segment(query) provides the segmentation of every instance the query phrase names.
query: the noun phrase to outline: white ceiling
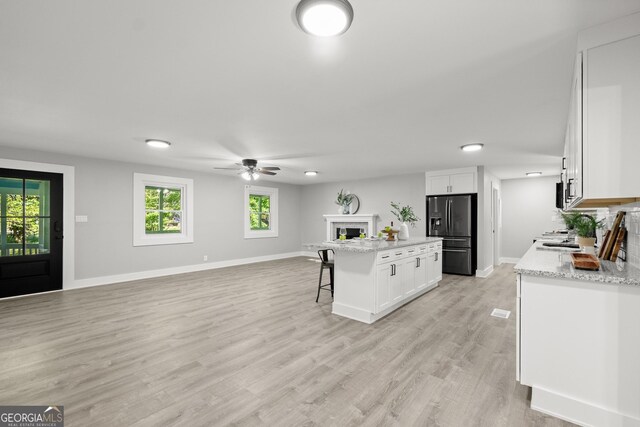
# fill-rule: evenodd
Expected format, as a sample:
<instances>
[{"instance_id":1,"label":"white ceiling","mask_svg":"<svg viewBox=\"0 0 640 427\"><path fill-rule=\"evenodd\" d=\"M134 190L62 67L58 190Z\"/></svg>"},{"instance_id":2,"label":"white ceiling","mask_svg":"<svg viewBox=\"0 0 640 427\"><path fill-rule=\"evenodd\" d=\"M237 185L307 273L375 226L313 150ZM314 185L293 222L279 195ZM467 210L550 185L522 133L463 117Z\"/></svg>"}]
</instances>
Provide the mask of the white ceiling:
<instances>
[{"instance_id":1,"label":"white ceiling","mask_svg":"<svg viewBox=\"0 0 640 427\"><path fill-rule=\"evenodd\" d=\"M318 39L301 32L292 19L297 0L191 1L148 0L60 1L32 1L0 0L0 145L209 171L215 166L230 166L245 156L267 161L283 168L274 181L305 184L484 164L501 178L522 177L525 171L535 170L559 174L577 31L640 9L640 0L351 0L356 15L349 32L333 40ZM143 144L146 138L166 139L174 143L169 151L153 151ZM477 140L486 144L482 153L462 153L458 146ZM306 168L321 171L316 178L304 177Z\"/></svg>"}]
</instances>

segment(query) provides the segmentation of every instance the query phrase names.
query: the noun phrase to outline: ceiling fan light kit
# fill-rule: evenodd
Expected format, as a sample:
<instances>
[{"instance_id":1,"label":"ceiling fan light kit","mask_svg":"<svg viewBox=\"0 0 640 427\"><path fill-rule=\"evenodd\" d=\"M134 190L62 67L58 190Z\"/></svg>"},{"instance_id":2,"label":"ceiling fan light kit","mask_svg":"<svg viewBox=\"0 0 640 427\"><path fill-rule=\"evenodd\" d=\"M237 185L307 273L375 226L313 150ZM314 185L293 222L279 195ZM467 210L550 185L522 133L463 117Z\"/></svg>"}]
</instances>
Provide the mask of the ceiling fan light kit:
<instances>
[{"instance_id":1,"label":"ceiling fan light kit","mask_svg":"<svg viewBox=\"0 0 640 427\"><path fill-rule=\"evenodd\" d=\"M281 169L275 166L261 167L257 167L257 160L253 159L243 159L241 163L235 163L241 168L236 168L216 167L213 169L224 170L233 170L240 171L239 174L242 178L246 180L251 181L259 179L260 175L268 175L272 176L277 175L275 171L279 171Z\"/></svg>"},{"instance_id":2,"label":"ceiling fan light kit","mask_svg":"<svg viewBox=\"0 0 640 427\"><path fill-rule=\"evenodd\" d=\"M301 0L296 9L296 17L299 25L302 30L309 34L322 37L328 37L340 35L347 31L351 24L354 16L353 9L350 3L346 0Z\"/></svg>"},{"instance_id":3,"label":"ceiling fan light kit","mask_svg":"<svg viewBox=\"0 0 640 427\"><path fill-rule=\"evenodd\" d=\"M246 171L241 173L242 178L243 178L246 180L250 181L259 179L259 174L256 172L252 172Z\"/></svg>"},{"instance_id":4,"label":"ceiling fan light kit","mask_svg":"<svg viewBox=\"0 0 640 427\"><path fill-rule=\"evenodd\" d=\"M311 171L306 171L303 173L307 176L315 176L319 173L317 171L313 171L309 170Z\"/></svg>"}]
</instances>

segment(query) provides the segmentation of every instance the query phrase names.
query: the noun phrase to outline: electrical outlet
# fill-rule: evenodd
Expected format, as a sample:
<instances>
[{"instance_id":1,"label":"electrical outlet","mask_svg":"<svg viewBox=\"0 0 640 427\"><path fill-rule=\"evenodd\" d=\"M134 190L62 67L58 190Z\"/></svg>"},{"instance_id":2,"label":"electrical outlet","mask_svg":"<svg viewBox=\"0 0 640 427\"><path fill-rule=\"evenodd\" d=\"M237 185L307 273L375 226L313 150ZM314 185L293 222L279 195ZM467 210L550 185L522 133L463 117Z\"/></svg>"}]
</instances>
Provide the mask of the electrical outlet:
<instances>
[{"instance_id":1,"label":"electrical outlet","mask_svg":"<svg viewBox=\"0 0 640 427\"><path fill-rule=\"evenodd\" d=\"M208 261L208 256L206 255L204 255L203 260L203 261L207 262L205 261Z\"/></svg>"}]
</instances>

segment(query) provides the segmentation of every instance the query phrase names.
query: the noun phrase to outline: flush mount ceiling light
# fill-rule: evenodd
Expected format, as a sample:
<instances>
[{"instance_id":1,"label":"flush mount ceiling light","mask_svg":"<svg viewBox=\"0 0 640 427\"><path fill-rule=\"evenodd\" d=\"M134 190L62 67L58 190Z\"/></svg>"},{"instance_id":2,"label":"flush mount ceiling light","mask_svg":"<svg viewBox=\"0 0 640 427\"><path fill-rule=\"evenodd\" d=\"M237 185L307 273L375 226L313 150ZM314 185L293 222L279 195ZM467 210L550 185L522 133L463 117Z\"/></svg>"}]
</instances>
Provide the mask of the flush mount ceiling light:
<instances>
[{"instance_id":1,"label":"flush mount ceiling light","mask_svg":"<svg viewBox=\"0 0 640 427\"><path fill-rule=\"evenodd\" d=\"M322 37L327 37L339 35L347 31L351 24L353 19L353 8L347 0L301 0L296 9L296 16L299 25L306 33Z\"/></svg>"},{"instance_id":2,"label":"flush mount ceiling light","mask_svg":"<svg viewBox=\"0 0 640 427\"><path fill-rule=\"evenodd\" d=\"M526 175L527 176L529 177L540 176L542 175L542 172L527 172Z\"/></svg>"},{"instance_id":3,"label":"flush mount ceiling light","mask_svg":"<svg viewBox=\"0 0 640 427\"><path fill-rule=\"evenodd\" d=\"M482 149L484 145L485 144L479 143L472 143L474 144L470 144L464 145L460 147L462 151L469 152L478 151Z\"/></svg>"},{"instance_id":4,"label":"flush mount ceiling light","mask_svg":"<svg viewBox=\"0 0 640 427\"><path fill-rule=\"evenodd\" d=\"M309 170L311 171L306 171L303 173L307 176L315 176L319 173L317 171L313 171Z\"/></svg>"},{"instance_id":5,"label":"flush mount ceiling light","mask_svg":"<svg viewBox=\"0 0 640 427\"><path fill-rule=\"evenodd\" d=\"M144 142L149 146L155 148L166 149L170 147L171 143L166 141L154 139L148 139Z\"/></svg>"}]
</instances>

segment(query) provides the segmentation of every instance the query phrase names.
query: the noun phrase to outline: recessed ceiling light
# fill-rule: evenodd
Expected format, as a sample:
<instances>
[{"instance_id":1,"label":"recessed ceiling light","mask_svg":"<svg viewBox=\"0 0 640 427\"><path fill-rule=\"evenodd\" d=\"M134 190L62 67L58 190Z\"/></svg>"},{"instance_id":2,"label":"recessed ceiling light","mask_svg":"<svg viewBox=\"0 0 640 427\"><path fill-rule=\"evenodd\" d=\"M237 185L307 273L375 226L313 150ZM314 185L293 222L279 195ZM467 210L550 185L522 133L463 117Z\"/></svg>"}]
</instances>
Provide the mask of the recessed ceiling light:
<instances>
[{"instance_id":1,"label":"recessed ceiling light","mask_svg":"<svg viewBox=\"0 0 640 427\"><path fill-rule=\"evenodd\" d=\"M158 148L165 149L170 147L171 143L166 141L154 139L148 139L145 141L147 145L154 148Z\"/></svg>"},{"instance_id":2,"label":"recessed ceiling light","mask_svg":"<svg viewBox=\"0 0 640 427\"><path fill-rule=\"evenodd\" d=\"M537 176L541 176L542 174L542 172L528 172L527 171L526 176L530 177Z\"/></svg>"},{"instance_id":3,"label":"recessed ceiling light","mask_svg":"<svg viewBox=\"0 0 640 427\"><path fill-rule=\"evenodd\" d=\"M474 144L469 144L461 146L460 148L464 151L469 152L478 151L482 149L484 145L485 144L479 143L472 143Z\"/></svg>"},{"instance_id":4,"label":"recessed ceiling light","mask_svg":"<svg viewBox=\"0 0 640 427\"><path fill-rule=\"evenodd\" d=\"M347 0L301 0L296 9L296 15L298 23L304 31L310 34L323 37L335 36L344 33L350 26L353 19L353 8Z\"/></svg>"},{"instance_id":5,"label":"recessed ceiling light","mask_svg":"<svg viewBox=\"0 0 640 427\"><path fill-rule=\"evenodd\" d=\"M306 171L303 173L307 176L315 176L319 173L317 171L313 171L309 170L310 171Z\"/></svg>"}]
</instances>

